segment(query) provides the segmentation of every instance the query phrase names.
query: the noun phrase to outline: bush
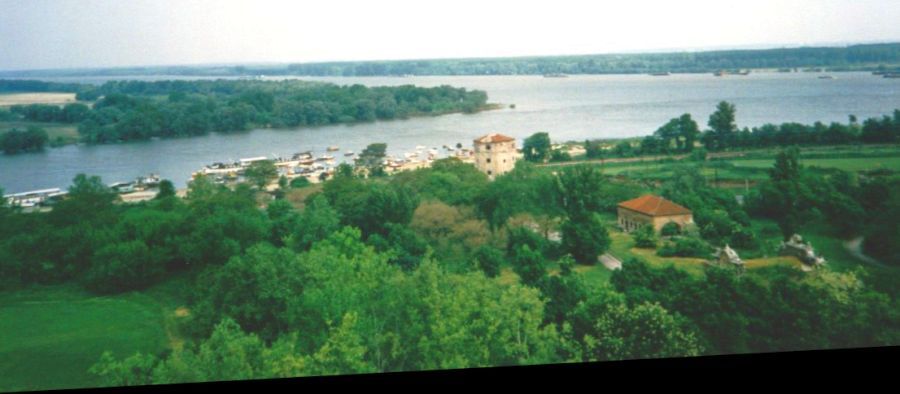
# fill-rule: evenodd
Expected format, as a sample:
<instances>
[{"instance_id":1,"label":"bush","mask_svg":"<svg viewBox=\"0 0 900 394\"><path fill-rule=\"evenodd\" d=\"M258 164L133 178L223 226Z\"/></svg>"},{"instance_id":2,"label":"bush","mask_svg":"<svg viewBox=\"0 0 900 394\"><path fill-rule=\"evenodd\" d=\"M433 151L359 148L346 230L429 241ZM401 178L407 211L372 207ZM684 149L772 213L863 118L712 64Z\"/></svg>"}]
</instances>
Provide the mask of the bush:
<instances>
[{"instance_id":1,"label":"bush","mask_svg":"<svg viewBox=\"0 0 900 394\"><path fill-rule=\"evenodd\" d=\"M656 248L658 239L653 226L649 225L643 225L633 232L632 235L635 241L635 245L640 248Z\"/></svg>"},{"instance_id":2,"label":"bush","mask_svg":"<svg viewBox=\"0 0 900 394\"><path fill-rule=\"evenodd\" d=\"M109 244L98 250L94 255L91 267L86 276L86 285L91 290L102 293L113 293L139 289L148 286L160 278L164 271L164 263L141 240Z\"/></svg>"},{"instance_id":3,"label":"bush","mask_svg":"<svg viewBox=\"0 0 900 394\"><path fill-rule=\"evenodd\" d=\"M291 188L302 188L310 185L311 184L308 179L304 176L300 176L295 178L291 180L289 184Z\"/></svg>"},{"instance_id":4,"label":"bush","mask_svg":"<svg viewBox=\"0 0 900 394\"><path fill-rule=\"evenodd\" d=\"M711 246L706 242L701 239L692 237L678 237L672 242L668 242L657 250L657 254L662 257L693 257L704 258L708 257L712 250Z\"/></svg>"},{"instance_id":5,"label":"bush","mask_svg":"<svg viewBox=\"0 0 900 394\"><path fill-rule=\"evenodd\" d=\"M661 229L660 234L663 236L675 236L681 234L681 228L677 223L673 222L667 222Z\"/></svg>"}]
</instances>

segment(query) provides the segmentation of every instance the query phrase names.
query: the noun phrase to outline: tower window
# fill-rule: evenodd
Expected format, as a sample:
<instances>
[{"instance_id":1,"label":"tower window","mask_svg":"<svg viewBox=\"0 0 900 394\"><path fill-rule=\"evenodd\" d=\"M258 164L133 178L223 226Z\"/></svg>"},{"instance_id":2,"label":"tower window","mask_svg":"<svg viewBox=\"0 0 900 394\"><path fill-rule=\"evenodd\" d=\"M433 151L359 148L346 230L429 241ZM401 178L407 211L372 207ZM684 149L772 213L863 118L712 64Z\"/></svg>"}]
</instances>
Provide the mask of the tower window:
<instances>
[{"instance_id":1,"label":"tower window","mask_svg":"<svg viewBox=\"0 0 900 394\"><path fill-rule=\"evenodd\" d=\"M486 145L486 150L490 150L491 149L491 145L489 144Z\"/></svg>"},{"instance_id":2,"label":"tower window","mask_svg":"<svg viewBox=\"0 0 900 394\"><path fill-rule=\"evenodd\" d=\"M491 159L489 158L486 159L487 163L491 163Z\"/></svg>"}]
</instances>

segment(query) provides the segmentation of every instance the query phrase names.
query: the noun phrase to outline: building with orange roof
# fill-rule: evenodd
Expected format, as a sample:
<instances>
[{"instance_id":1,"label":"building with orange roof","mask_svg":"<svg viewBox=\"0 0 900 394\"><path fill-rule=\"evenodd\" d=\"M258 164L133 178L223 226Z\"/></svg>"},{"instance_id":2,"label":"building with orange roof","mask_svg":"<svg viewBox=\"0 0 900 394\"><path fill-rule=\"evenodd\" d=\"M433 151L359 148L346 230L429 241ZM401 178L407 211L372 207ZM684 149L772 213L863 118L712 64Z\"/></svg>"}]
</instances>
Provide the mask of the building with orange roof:
<instances>
[{"instance_id":1,"label":"building with orange roof","mask_svg":"<svg viewBox=\"0 0 900 394\"><path fill-rule=\"evenodd\" d=\"M622 202L618 204L618 222L623 231L630 232L644 225L652 225L655 231L659 232L666 224L672 222L678 225L682 231L687 226L693 224L692 212L686 208L662 197L653 195L645 195L634 199Z\"/></svg>"},{"instance_id":2,"label":"building with orange roof","mask_svg":"<svg viewBox=\"0 0 900 394\"><path fill-rule=\"evenodd\" d=\"M512 170L519 155L516 148L516 139L501 134L493 133L474 139L474 163L478 169L486 174L492 180L497 176Z\"/></svg>"}]
</instances>

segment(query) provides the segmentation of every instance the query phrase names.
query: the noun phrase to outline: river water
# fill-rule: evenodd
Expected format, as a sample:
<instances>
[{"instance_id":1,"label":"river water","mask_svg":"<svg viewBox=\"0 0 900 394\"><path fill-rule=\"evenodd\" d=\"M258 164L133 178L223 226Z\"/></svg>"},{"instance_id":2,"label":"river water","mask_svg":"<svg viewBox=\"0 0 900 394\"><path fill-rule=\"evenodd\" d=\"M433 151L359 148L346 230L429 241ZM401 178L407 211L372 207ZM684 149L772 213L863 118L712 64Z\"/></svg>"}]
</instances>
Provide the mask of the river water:
<instances>
[{"instance_id":1,"label":"river water","mask_svg":"<svg viewBox=\"0 0 900 394\"><path fill-rule=\"evenodd\" d=\"M388 143L388 153L399 155L421 145L429 148L460 143L470 147L472 139L489 132L500 132L521 140L537 131L549 132L553 141L640 136L649 134L670 119L689 112L703 129L718 101L727 100L736 104L738 125L752 127L767 123L831 121L847 122L849 113L861 119L888 114L900 106L900 80L883 78L860 72L830 74L836 79L819 79L817 73L754 73L747 76L716 77L710 74L678 74L662 77L643 75L591 75L550 78L539 76L471 76L399 77L308 77L300 79L372 86L412 84L420 86L448 85L487 91L490 102L506 104L503 109L471 114L455 114L393 121L282 130L260 129L238 134L211 134L200 137L93 146L75 145L47 149L43 152L0 157L0 186L8 193L55 187L66 188L77 173L100 175L106 183L132 180L137 176L155 173L172 180L178 188L184 187L192 172L210 163L257 156L288 155L312 149L318 156L330 145L340 146L337 158L347 149L359 153L370 142ZM168 79L159 77L57 78L47 80L101 83L109 79Z\"/></svg>"}]
</instances>

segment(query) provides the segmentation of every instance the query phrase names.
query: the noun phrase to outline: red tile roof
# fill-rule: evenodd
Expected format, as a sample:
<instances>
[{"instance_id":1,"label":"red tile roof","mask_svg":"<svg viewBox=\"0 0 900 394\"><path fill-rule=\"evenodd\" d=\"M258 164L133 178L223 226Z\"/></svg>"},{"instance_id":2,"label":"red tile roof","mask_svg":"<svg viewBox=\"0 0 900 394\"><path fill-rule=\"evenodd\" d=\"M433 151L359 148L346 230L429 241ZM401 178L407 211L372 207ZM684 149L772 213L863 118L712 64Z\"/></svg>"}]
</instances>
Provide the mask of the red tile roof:
<instances>
[{"instance_id":1,"label":"red tile roof","mask_svg":"<svg viewBox=\"0 0 900 394\"><path fill-rule=\"evenodd\" d=\"M493 134L489 134L478 138L473 141L476 143L495 143L504 142L515 141L515 139L511 137L504 135L495 133Z\"/></svg>"},{"instance_id":2,"label":"red tile roof","mask_svg":"<svg viewBox=\"0 0 900 394\"><path fill-rule=\"evenodd\" d=\"M618 206L627 209L651 216L667 216L674 215L691 214L690 210L682 206L658 196L652 195L645 195L640 197L619 203Z\"/></svg>"}]
</instances>

